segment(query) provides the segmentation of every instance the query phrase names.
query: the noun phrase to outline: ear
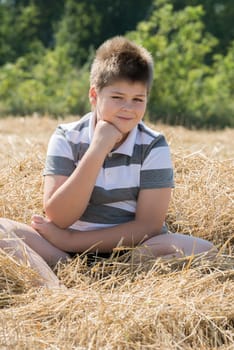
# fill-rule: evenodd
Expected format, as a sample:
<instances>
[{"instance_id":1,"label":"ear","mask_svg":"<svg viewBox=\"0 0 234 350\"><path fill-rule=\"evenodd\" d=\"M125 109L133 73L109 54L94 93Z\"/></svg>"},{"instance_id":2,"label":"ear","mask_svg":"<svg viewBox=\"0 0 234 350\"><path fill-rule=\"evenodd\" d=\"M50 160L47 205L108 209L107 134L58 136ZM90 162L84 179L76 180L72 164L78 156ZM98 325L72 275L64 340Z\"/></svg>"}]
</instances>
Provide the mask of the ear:
<instances>
[{"instance_id":1,"label":"ear","mask_svg":"<svg viewBox=\"0 0 234 350\"><path fill-rule=\"evenodd\" d=\"M97 94L95 86L91 86L89 90L89 99L92 106L95 106L96 104Z\"/></svg>"}]
</instances>

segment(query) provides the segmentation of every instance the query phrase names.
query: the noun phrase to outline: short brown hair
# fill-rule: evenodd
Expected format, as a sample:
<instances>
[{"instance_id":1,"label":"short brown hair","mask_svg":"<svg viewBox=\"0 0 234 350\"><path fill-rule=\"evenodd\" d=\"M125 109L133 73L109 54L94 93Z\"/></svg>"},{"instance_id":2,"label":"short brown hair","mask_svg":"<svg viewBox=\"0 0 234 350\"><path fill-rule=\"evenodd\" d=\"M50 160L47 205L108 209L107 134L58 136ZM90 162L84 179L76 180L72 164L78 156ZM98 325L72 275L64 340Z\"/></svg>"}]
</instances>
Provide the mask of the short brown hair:
<instances>
[{"instance_id":1,"label":"short brown hair","mask_svg":"<svg viewBox=\"0 0 234 350\"><path fill-rule=\"evenodd\" d=\"M91 68L90 81L91 86L93 85L100 90L104 87L109 85L118 80L125 79L134 82L141 82L147 85L148 93L152 84L153 76L153 60L151 54L142 46L138 45L122 36L117 36L107 40L98 48Z\"/></svg>"}]
</instances>

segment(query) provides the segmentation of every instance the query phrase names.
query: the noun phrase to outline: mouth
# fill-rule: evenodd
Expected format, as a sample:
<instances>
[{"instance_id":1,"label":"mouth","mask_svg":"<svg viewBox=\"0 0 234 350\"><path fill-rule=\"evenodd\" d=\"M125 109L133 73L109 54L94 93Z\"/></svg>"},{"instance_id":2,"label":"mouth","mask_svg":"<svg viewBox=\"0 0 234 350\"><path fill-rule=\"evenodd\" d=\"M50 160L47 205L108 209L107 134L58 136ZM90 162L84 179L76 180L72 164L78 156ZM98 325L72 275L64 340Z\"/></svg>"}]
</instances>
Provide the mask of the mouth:
<instances>
[{"instance_id":1,"label":"mouth","mask_svg":"<svg viewBox=\"0 0 234 350\"><path fill-rule=\"evenodd\" d=\"M117 116L118 119L129 121L133 119L132 117L122 116Z\"/></svg>"}]
</instances>

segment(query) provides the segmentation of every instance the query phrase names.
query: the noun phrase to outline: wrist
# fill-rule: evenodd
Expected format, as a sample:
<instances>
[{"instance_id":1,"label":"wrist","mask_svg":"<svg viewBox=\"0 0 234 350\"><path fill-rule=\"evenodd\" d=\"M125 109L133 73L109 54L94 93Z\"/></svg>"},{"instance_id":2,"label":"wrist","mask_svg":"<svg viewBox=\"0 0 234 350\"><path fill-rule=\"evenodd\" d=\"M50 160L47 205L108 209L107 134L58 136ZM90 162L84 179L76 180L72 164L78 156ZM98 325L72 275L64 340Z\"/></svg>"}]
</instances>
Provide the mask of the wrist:
<instances>
[{"instance_id":1,"label":"wrist","mask_svg":"<svg viewBox=\"0 0 234 350\"><path fill-rule=\"evenodd\" d=\"M100 159L100 160L104 161L104 160L109 152L111 151L113 147L112 145L110 146L103 142L98 141L100 142L92 141L90 145L86 153L87 153L87 157L89 155L95 158L96 160Z\"/></svg>"},{"instance_id":2,"label":"wrist","mask_svg":"<svg viewBox=\"0 0 234 350\"><path fill-rule=\"evenodd\" d=\"M117 144L122 140L123 136L119 129L114 125L104 120L99 120L96 125L92 141L90 146L95 146L93 147L97 148L98 152L102 152L106 156L115 146Z\"/></svg>"}]
</instances>

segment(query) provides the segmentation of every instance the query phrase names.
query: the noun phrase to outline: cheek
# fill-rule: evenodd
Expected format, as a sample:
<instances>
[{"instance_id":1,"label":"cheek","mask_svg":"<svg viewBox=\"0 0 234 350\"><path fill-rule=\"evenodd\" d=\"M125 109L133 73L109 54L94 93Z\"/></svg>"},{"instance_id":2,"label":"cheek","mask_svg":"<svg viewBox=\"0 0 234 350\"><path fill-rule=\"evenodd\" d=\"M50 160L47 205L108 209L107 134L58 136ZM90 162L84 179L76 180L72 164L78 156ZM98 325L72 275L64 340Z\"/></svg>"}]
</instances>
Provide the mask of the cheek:
<instances>
[{"instance_id":1,"label":"cheek","mask_svg":"<svg viewBox=\"0 0 234 350\"><path fill-rule=\"evenodd\" d=\"M144 114L146 111L147 105L145 104L142 108L142 113Z\"/></svg>"},{"instance_id":2,"label":"cheek","mask_svg":"<svg viewBox=\"0 0 234 350\"><path fill-rule=\"evenodd\" d=\"M137 109L137 113L138 115L143 117L144 115L146 110L146 106L141 106Z\"/></svg>"},{"instance_id":3,"label":"cheek","mask_svg":"<svg viewBox=\"0 0 234 350\"><path fill-rule=\"evenodd\" d=\"M107 117L107 118L112 116L118 108L113 103L109 103L107 102L102 104L101 103L99 110L102 114L103 116Z\"/></svg>"},{"instance_id":4,"label":"cheek","mask_svg":"<svg viewBox=\"0 0 234 350\"><path fill-rule=\"evenodd\" d=\"M97 104L96 107L97 118L100 120L110 121L111 117L111 113L113 113L113 108L110 107L112 106L108 106L108 104L104 103L106 104L101 103L103 104Z\"/></svg>"}]
</instances>

